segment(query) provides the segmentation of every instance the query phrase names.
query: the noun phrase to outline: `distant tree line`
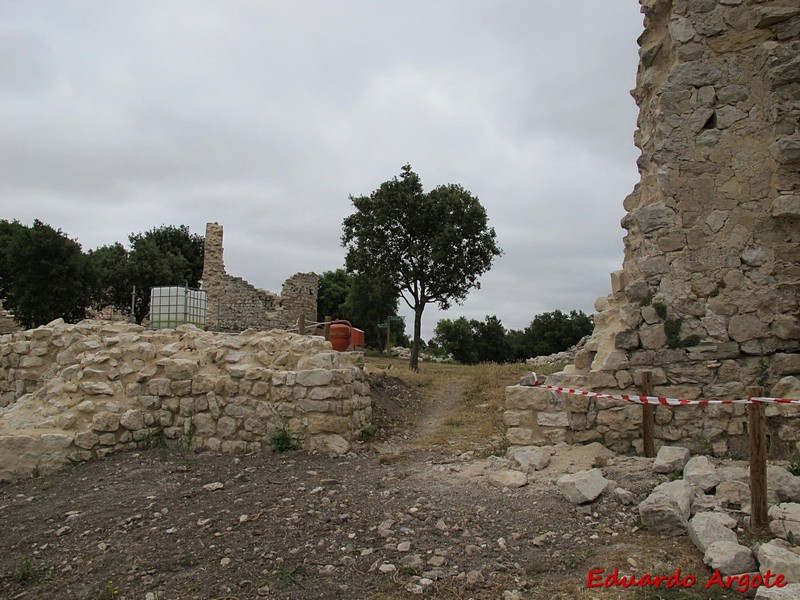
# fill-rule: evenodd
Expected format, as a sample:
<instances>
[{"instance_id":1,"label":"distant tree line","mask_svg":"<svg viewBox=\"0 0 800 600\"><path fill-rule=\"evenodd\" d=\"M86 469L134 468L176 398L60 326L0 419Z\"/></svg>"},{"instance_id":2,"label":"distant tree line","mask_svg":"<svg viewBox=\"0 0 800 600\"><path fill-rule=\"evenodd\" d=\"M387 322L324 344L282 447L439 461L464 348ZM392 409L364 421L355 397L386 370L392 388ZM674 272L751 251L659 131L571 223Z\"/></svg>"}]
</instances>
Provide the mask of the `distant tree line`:
<instances>
[{"instance_id":1,"label":"distant tree line","mask_svg":"<svg viewBox=\"0 0 800 600\"><path fill-rule=\"evenodd\" d=\"M464 316L454 320L442 319L437 323L434 336L427 346L432 349L438 349L452 356L454 360L466 364L474 364L484 362L504 363L522 361L529 358L561 352L576 344L581 338L592 333L594 326L592 318L581 311L572 310L569 314L556 310L535 316L530 325L521 330L506 330L497 316L486 316L483 322L473 319L467 320Z\"/></svg>"},{"instance_id":2,"label":"distant tree line","mask_svg":"<svg viewBox=\"0 0 800 600\"><path fill-rule=\"evenodd\" d=\"M70 323L85 318L88 312L111 306L124 313L130 313L133 304L133 316L139 324L148 313L151 287L177 285L198 286L202 275L204 250L203 236L190 233L188 226L160 226L146 232L129 234L127 248L118 242L85 252L79 243L63 232L37 219L29 227L17 221L0 220L0 299L5 309L10 310L19 324L27 328L40 326L60 317ZM135 285L135 299L131 294Z\"/></svg>"}]
</instances>

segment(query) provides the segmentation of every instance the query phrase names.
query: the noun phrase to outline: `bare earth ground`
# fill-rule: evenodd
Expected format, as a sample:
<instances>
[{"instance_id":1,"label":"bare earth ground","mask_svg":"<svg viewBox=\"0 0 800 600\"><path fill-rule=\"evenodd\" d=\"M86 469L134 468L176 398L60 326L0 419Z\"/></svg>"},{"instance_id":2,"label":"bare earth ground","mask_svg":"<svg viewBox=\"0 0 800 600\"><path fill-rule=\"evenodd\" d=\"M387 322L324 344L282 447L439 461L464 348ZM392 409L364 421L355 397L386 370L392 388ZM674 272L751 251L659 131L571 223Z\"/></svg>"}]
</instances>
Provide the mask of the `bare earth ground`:
<instances>
[{"instance_id":1,"label":"bare earth ground","mask_svg":"<svg viewBox=\"0 0 800 600\"><path fill-rule=\"evenodd\" d=\"M687 538L660 538L638 529L635 506L623 506L608 492L582 512L559 496L554 481L562 474L596 466L582 449L560 449L549 466L522 489L499 489L488 484L487 472L504 450L501 426L502 388L519 380L520 367L423 365L421 374L410 373L398 360L370 359L375 428L355 452L341 458L295 451L239 457L158 449L120 455L41 478L0 486L0 600L44 598L85 600L270 599L376 599L612 598L659 599L741 597L740 593L701 589L711 574ZM589 569L614 570L629 574L671 575L678 567L698 580L689 590L586 589ZM651 460L617 456L602 466L604 474L635 495L638 504L660 480L649 473Z\"/></svg>"}]
</instances>

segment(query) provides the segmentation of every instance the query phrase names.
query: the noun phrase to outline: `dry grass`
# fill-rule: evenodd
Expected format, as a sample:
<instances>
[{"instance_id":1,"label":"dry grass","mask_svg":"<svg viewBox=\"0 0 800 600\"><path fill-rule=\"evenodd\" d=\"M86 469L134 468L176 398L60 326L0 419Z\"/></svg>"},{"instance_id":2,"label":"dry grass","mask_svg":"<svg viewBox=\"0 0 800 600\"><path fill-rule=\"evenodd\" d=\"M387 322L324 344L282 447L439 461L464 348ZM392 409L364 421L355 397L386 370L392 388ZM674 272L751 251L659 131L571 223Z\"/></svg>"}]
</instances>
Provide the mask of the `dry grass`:
<instances>
[{"instance_id":1,"label":"dry grass","mask_svg":"<svg viewBox=\"0 0 800 600\"><path fill-rule=\"evenodd\" d=\"M383 372L399 378L418 389L429 407L439 406L443 412L435 429L425 432L424 442L432 446L446 446L458 451L474 451L501 452L505 450L504 434L505 430L502 419L506 386L518 383L521 376L529 372L529 367L522 363L500 365L489 363L468 366L459 364L421 363L419 373L409 369L406 361L380 357L368 357L367 364L372 373Z\"/></svg>"}]
</instances>

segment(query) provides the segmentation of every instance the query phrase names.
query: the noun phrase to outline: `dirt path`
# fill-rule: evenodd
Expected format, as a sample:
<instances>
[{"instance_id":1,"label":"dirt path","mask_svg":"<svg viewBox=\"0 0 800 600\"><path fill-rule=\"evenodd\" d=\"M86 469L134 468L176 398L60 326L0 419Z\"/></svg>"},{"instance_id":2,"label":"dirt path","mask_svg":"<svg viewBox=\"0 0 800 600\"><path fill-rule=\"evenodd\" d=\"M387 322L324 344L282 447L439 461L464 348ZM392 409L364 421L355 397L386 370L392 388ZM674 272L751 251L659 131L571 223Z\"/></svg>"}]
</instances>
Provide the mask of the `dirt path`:
<instances>
[{"instance_id":1,"label":"dirt path","mask_svg":"<svg viewBox=\"0 0 800 600\"><path fill-rule=\"evenodd\" d=\"M303 452L233 456L157 449L116 455L43 478L0 485L0 600L60 599L71 600L301 600L345 598L356 600L408 600L415 598L494 600L631 598L619 590L586 590L588 569L601 568L668 575L678 567L701 578L706 571L697 552L685 538L661 539L638 530L635 505L622 505L608 493L581 511L566 503L554 486L559 473L545 468L526 487L509 489L492 484L491 472L505 460L461 451L463 438L482 437L474 433L497 408L498 398L475 392L481 380L496 388L496 381L457 368L435 374L435 380L414 376L409 384L387 375L372 377L375 420L386 437L361 443L356 452L339 457ZM642 500L655 483L646 459L619 457L604 466L604 474ZM662 598L644 593L633 597L643 600ZM485 436L468 443L486 444ZM707 597L690 593L682 599ZM586 468L576 463L562 468Z\"/></svg>"},{"instance_id":2,"label":"dirt path","mask_svg":"<svg viewBox=\"0 0 800 600\"><path fill-rule=\"evenodd\" d=\"M447 444L447 434L444 430L446 424L457 422L463 409L462 403L465 388L467 384L466 377L447 385L435 392L432 402L426 406L425 411L418 417L412 434L410 438L410 449L428 450Z\"/></svg>"}]
</instances>

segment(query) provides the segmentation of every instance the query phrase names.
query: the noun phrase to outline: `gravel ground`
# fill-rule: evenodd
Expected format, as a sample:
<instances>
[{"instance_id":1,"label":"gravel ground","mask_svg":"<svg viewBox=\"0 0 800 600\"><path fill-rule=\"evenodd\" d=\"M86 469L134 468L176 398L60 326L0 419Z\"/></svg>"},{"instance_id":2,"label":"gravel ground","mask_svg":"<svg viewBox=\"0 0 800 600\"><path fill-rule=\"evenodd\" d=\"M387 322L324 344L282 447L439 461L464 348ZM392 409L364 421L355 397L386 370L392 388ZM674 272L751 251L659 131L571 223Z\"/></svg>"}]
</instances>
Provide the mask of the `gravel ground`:
<instances>
[{"instance_id":1,"label":"gravel ground","mask_svg":"<svg viewBox=\"0 0 800 600\"><path fill-rule=\"evenodd\" d=\"M342 457L296 452L235 457L159 449L118 455L42 478L0 486L0 600L39 598L87 600L289 599L502 598L661 598L657 593L586 589L587 571L598 568L668 576L678 567L702 580L708 572L686 538L658 538L638 529L635 505L625 505L611 493L580 509L567 503L556 491L555 480L562 474L596 466L639 501L661 480L650 475L651 460L622 456L600 461L581 448L558 450L548 468L536 474L525 488L497 488L488 481L491 470L506 467L503 459L482 456L480 452L455 453L416 445L412 428L399 417L411 408L423 410L418 394L391 377L373 387L379 439L361 444L357 451ZM735 597L690 594L663 598Z\"/></svg>"}]
</instances>

